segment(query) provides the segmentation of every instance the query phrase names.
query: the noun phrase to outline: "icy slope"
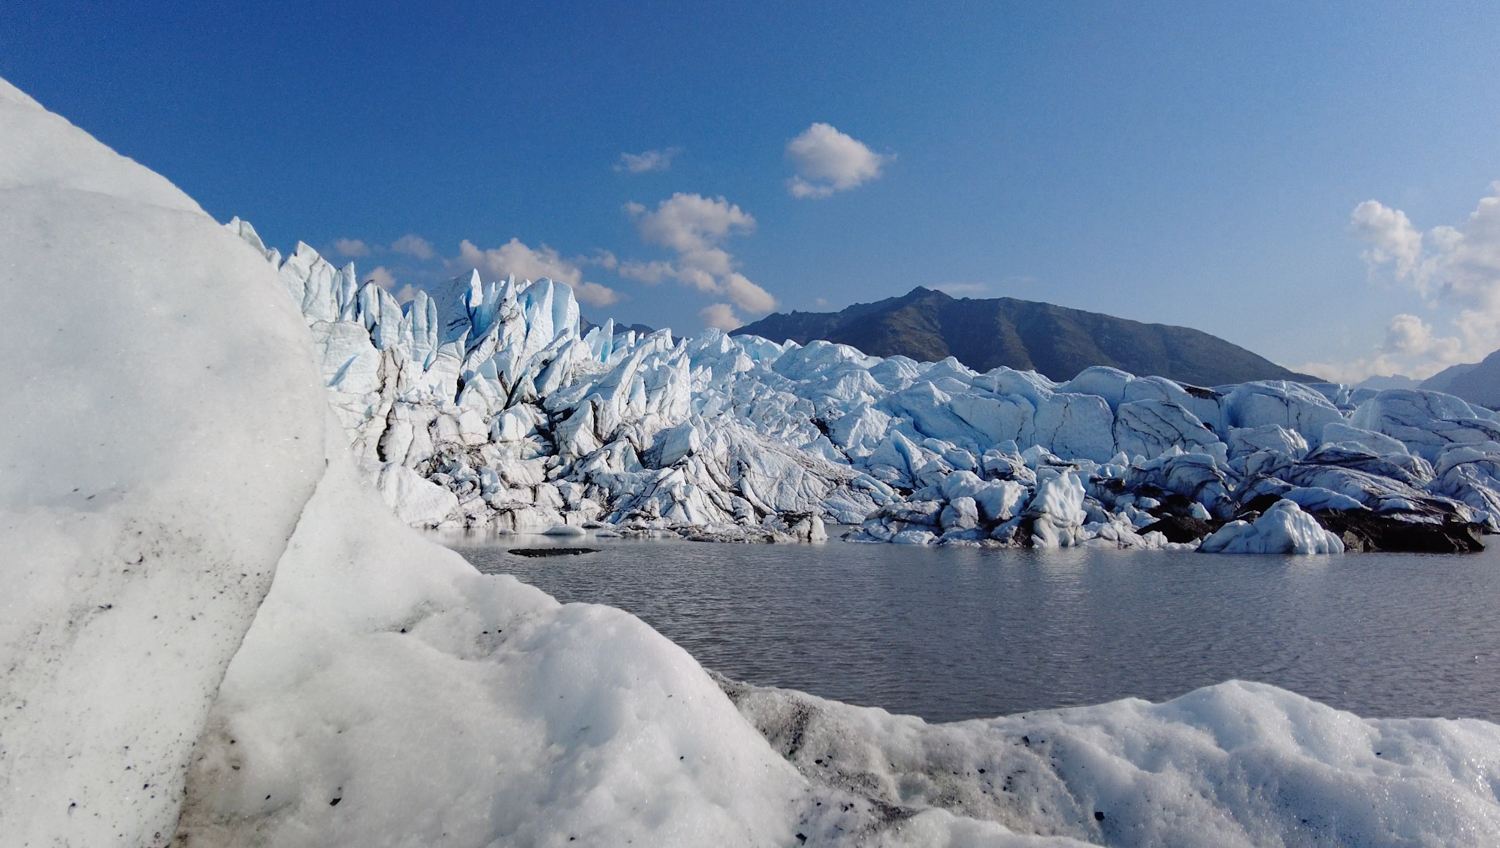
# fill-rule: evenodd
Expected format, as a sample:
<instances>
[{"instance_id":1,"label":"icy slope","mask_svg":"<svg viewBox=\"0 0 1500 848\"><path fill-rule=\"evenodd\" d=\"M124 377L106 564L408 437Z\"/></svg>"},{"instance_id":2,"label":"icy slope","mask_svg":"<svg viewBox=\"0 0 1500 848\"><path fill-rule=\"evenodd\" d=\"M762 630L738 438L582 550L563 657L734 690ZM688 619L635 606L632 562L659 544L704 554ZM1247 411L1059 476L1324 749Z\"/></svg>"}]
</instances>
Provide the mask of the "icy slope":
<instances>
[{"instance_id":1,"label":"icy slope","mask_svg":"<svg viewBox=\"0 0 1500 848\"><path fill-rule=\"evenodd\" d=\"M163 178L117 155L0 80L0 314L7 318L0 340L0 421L0 763L0 845L164 845L176 819L190 752L227 666L271 582L275 564L322 472L322 390L308 360L311 346L266 264Z\"/></svg>"},{"instance_id":2,"label":"icy slope","mask_svg":"<svg viewBox=\"0 0 1500 848\"><path fill-rule=\"evenodd\" d=\"M1266 685L1228 681L1155 706L1139 700L943 725L828 701L793 691L749 687L725 682L726 689L775 747L817 784L843 788L882 807L898 833L938 811L1004 824L1017 831L1056 835L1101 845L1230 848L1271 845L1408 846L1492 846L1500 843L1500 809L1494 776L1500 772L1500 726L1473 720L1365 720ZM945 844L938 839L913 844Z\"/></svg>"},{"instance_id":3,"label":"icy slope","mask_svg":"<svg viewBox=\"0 0 1500 848\"><path fill-rule=\"evenodd\" d=\"M1426 550L1473 548L1475 524L1500 530L1500 426L1492 412L1435 392L1350 390L1342 386L1263 382L1207 389L1101 367L1087 369L1065 384L1002 367L981 375L951 359L933 364L865 356L853 348L820 342L802 346L710 331L675 343L668 330L641 337L606 324L583 333L571 290L551 281L486 283L474 272L402 307L375 284L359 285L352 265L337 269L301 243L278 273L310 327L326 384L356 457L403 521L419 526L467 526L536 533L555 525L612 524L626 532L669 532L719 540L820 540L825 520L864 525L855 540L931 544L1157 546L1200 539L1231 518L1250 522L1280 498L1308 509L1306 522L1334 531L1332 541L1304 531L1263 533L1255 544L1215 544L1215 551L1332 552L1401 543ZM278 264L248 224L236 220L229 227Z\"/></svg>"},{"instance_id":4,"label":"icy slope","mask_svg":"<svg viewBox=\"0 0 1500 848\"><path fill-rule=\"evenodd\" d=\"M562 605L511 577L482 576L458 556L400 526L375 495L362 487L333 424L331 464L278 567L277 579L227 676L193 763L179 840L184 844L306 846L557 844L684 846L791 844L797 805L808 785L741 717L709 675L681 649L632 616L606 606Z\"/></svg>"}]
</instances>

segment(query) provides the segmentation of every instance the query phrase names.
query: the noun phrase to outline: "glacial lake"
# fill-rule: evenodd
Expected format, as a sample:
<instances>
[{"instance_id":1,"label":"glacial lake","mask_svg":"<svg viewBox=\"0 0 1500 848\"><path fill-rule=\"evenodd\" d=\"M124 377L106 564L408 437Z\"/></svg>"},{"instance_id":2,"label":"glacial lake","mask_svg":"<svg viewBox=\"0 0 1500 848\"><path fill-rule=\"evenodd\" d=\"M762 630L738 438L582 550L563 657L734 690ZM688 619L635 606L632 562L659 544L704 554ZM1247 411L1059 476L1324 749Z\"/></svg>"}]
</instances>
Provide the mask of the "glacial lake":
<instances>
[{"instance_id":1,"label":"glacial lake","mask_svg":"<svg viewBox=\"0 0 1500 848\"><path fill-rule=\"evenodd\" d=\"M510 573L563 601L609 604L630 611L688 650L707 667L749 683L792 688L847 702L945 722L1136 697L1159 701L1232 678L1268 682L1366 717L1474 717L1500 722L1500 543L1474 555L1215 556L1173 552L979 550L856 544L835 540L819 545L735 545L687 542L446 535L439 538L485 573ZM599 554L531 558L508 554L510 547L599 546Z\"/></svg>"}]
</instances>

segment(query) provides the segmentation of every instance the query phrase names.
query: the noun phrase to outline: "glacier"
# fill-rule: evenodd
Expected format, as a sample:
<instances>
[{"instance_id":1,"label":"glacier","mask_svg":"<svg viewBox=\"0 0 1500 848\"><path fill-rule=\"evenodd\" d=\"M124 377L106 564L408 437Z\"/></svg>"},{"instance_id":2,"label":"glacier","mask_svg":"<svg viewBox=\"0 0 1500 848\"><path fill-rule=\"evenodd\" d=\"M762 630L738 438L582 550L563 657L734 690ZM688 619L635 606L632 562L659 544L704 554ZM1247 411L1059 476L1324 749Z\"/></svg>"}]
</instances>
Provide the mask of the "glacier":
<instances>
[{"instance_id":1,"label":"glacier","mask_svg":"<svg viewBox=\"0 0 1500 848\"><path fill-rule=\"evenodd\" d=\"M1226 524L1268 526L1295 513L1301 527L1198 546L1203 552L1338 553L1348 549L1478 550L1478 533L1500 530L1500 424L1494 412L1437 392L1271 382L1206 388L1094 366L1064 383L1002 367L980 375L952 358L933 363L866 356L854 348L822 342L801 345L709 330L692 339L584 326L570 288L548 279L485 281L474 270L401 304L372 281L361 285L352 263L338 269L302 242L288 258L265 246L251 225L236 218L227 226L270 262L309 326L321 372L356 462L399 516L412 526L537 533L559 528L609 527L627 535L669 534L716 541L822 541L830 524L856 525L848 540L907 544L1156 547L1199 543Z\"/></svg>"},{"instance_id":2,"label":"glacier","mask_svg":"<svg viewBox=\"0 0 1500 848\"><path fill-rule=\"evenodd\" d=\"M435 310L409 310L413 358L385 355L404 335L340 307L309 334L305 301L291 301L269 262L164 179L116 154L0 80L0 307L16 318L1 339L10 367L0 376L0 846L1225 846L1264 844L1493 845L1500 841L1500 727L1479 720L1363 719L1272 687L1226 682L1162 704L1138 700L945 725L722 679L629 613L593 604L563 605L507 576L486 576L409 528L410 516L449 510L468 490L423 476L418 463L371 462L361 398L378 403L392 380L460 395L470 385ZM828 448L783 449L764 462L787 476L748 482L747 538L816 536L818 513L778 508L838 496L944 534L1028 518L1060 543L1101 522L1092 467L1057 443L950 450L908 434L868 382L910 380L904 400L934 420L939 391L988 425L1024 427L1026 409L1086 450L1099 449L1100 408L1154 398L1054 391L1026 376L997 375L994 398L914 377L936 370L904 362L852 360L861 366L834 379L870 396L825 426L903 461L932 500L901 492ZM598 473L659 484L628 495L733 515L712 493L692 502L682 461L720 453L753 464L733 439L785 446L771 437L803 427L801 406L778 420L759 398L829 354L718 358L724 369L762 370L738 395L718 399L763 415L731 425L686 392L690 412L663 414L664 363L688 344L597 335L572 380L513 370L538 401L587 382L569 411L635 428L653 410L667 419L641 447L615 437L590 451ZM489 453L515 448L514 465L469 466L480 489L529 489L539 523L610 491L556 475L543 441L562 417L533 399L486 418L453 400L442 430L380 427L379 438ZM1377 435L1420 446L1375 458L1460 491L1487 484L1485 430L1456 415L1405 439L1416 400L1395 398L1339 430L1340 457L1352 443L1394 449ZM1181 451L1176 445L1121 477L1180 482L1207 493L1183 520L1203 520L1233 478L1223 469L1282 444L1294 452L1329 448L1296 428L1319 414L1291 414L1290 392L1249 392L1260 417L1234 451ZM1026 408L1003 397L1064 397L1077 415ZM1427 483L1402 481L1370 498L1426 498ZM1342 466L1356 483L1375 475L1363 453ZM570 313L556 296L526 329ZM352 275L332 274L302 290L352 286ZM1002 424L973 412L990 399L1009 412ZM1143 521L1149 495L1116 511ZM643 349L629 379L616 368Z\"/></svg>"}]
</instances>

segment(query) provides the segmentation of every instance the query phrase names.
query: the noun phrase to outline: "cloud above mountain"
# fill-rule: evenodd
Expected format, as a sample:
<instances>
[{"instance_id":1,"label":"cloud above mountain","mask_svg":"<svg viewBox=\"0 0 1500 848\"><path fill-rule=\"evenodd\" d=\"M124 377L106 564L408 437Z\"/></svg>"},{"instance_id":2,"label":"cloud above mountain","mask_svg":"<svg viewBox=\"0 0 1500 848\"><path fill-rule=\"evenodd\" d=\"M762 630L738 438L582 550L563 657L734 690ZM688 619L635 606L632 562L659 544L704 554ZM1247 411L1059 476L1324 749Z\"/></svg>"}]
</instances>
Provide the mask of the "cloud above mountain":
<instances>
[{"instance_id":1,"label":"cloud above mountain","mask_svg":"<svg viewBox=\"0 0 1500 848\"><path fill-rule=\"evenodd\" d=\"M1302 368L1353 382L1371 375L1403 374L1422 378L1453 364L1478 361L1500 347L1500 182L1495 183L1466 220L1456 225L1437 226L1423 232L1403 212L1372 199L1359 203L1351 213L1350 231L1367 245L1362 254L1372 280L1395 284L1416 293L1425 308L1435 314L1449 313L1447 320L1436 325L1421 316L1409 313L1396 314L1388 321L1383 340L1372 355L1346 364L1309 364Z\"/></svg>"}]
</instances>

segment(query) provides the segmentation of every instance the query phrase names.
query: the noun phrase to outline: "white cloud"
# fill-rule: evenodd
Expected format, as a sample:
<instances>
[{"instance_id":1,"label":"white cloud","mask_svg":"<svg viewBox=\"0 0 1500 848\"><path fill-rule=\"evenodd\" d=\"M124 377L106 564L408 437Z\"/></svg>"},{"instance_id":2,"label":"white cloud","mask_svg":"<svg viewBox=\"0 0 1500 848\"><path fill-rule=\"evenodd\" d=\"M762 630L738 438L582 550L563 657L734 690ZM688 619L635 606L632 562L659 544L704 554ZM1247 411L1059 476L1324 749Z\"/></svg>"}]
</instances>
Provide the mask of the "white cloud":
<instances>
[{"instance_id":1,"label":"white cloud","mask_svg":"<svg viewBox=\"0 0 1500 848\"><path fill-rule=\"evenodd\" d=\"M746 233L753 231L756 223L753 217L721 197L710 199L700 195L678 192L668 199L660 202L655 212L649 212L639 203L626 203L626 212L636 219L641 237L649 242L668 247L680 253L709 250L733 232Z\"/></svg>"},{"instance_id":2,"label":"white cloud","mask_svg":"<svg viewBox=\"0 0 1500 848\"><path fill-rule=\"evenodd\" d=\"M389 291L393 289L397 282L394 276L389 270L382 266L380 266L368 273L365 278L366 282L374 282L380 287Z\"/></svg>"},{"instance_id":3,"label":"white cloud","mask_svg":"<svg viewBox=\"0 0 1500 848\"><path fill-rule=\"evenodd\" d=\"M339 238L334 240L333 247L336 252L346 257L362 257L370 254L369 246L363 240Z\"/></svg>"},{"instance_id":4,"label":"white cloud","mask_svg":"<svg viewBox=\"0 0 1500 848\"><path fill-rule=\"evenodd\" d=\"M431 260L435 254L434 248L430 242L413 233L405 235L393 242L391 246L392 251L409 255L421 260Z\"/></svg>"},{"instance_id":5,"label":"white cloud","mask_svg":"<svg viewBox=\"0 0 1500 848\"><path fill-rule=\"evenodd\" d=\"M776 308L776 301L770 294L737 272L730 272L722 278L723 291L734 303L751 312L768 313Z\"/></svg>"},{"instance_id":6,"label":"white cloud","mask_svg":"<svg viewBox=\"0 0 1500 848\"><path fill-rule=\"evenodd\" d=\"M714 303L699 312L705 327L717 328L728 332L743 326L744 322L736 316L731 305L724 303Z\"/></svg>"},{"instance_id":7,"label":"white cloud","mask_svg":"<svg viewBox=\"0 0 1500 848\"><path fill-rule=\"evenodd\" d=\"M825 123L813 123L808 129L787 144L786 152L796 165L798 173L788 183L790 193L797 198L823 199L836 192L849 190L881 176L883 167L895 161L895 155L875 153L861 142Z\"/></svg>"},{"instance_id":8,"label":"white cloud","mask_svg":"<svg viewBox=\"0 0 1500 848\"><path fill-rule=\"evenodd\" d=\"M659 284L664 280L675 276L676 270L671 262L656 260L649 262L642 262L635 260L630 260L619 263L617 272L621 277L632 279L652 285Z\"/></svg>"},{"instance_id":9,"label":"white cloud","mask_svg":"<svg viewBox=\"0 0 1500 848\"><path fill-rule=\"evenodd\" d=\"M365 278L366 282L373 282L391 293L398 303L404 304L414 299L417 289L409 283L396 290L397 280L387 268L380 266L368 273Z\"/></svg>"},{"instance_id":10,"label":"white cloud","mask_svg":"<svg viewBox=\"0 0 1500 848\"><path fill-rule=\"evenodd\" d=\"M677 193L650 211L639 203L626 203L625 210L636 222L643 241L672 249L678 255L675 262L660 260L645 262L630 260L619 263L617 272L620 276L655 285L669 278L703 292L724 296L746 311L765 313L777 308L775 298L736 270L734 257L721 246L731 235L752 232L756 223L753 216L722 198L706 198L697 194ZM739 320L716 312L716 320Z\"/></svg>"},{"instance_id":11,"label":"white cloud","mask_svg":"<svg viewBox=\"0 0 1500 848\"><path fill-rule=\"evenodd\" d=\"M1410 222L1404 212L1387 207L1375 200L1366 200L1356 206L1351 215L1350 230L1371 246L1361 254L1373 272L1387 263L1395 262L1397 277L1410 277L1415 273L1422 249L1422 235Z\"/></svg>"},{"instance_id":12,"label":"white cloud","mask_svg":"<svg viewBox=\"0 0 1500 848\"><path fill-rule=\"evenodd\" d=\"M514 237L508 242L499 248L482 250L466 239L461 242L459 256L447 263L454 268L474 268L498 278L513 275L519 279L534 281L545 277L569 285L578 301L597 306L606 306L619 301L619 293L600 284L585 281L578 261L563 258L556 250L544 244L534 250Z\"/></svg>"},{"instance_id":13,"label":"white cloud","mask_svg":"<svg viewBox=\"0 0 1500 848\"><path fill-rule=\"evenodd\" d=\"M1448 322L1453 331L1445 336L1419 316L1404 313L1394 316L1387 325L1384 340L1373 356L1346 363L1312 363L1302 367L1348 381L1397 373L1423 378L1453 364L1478 361L1500 347L1500 182L1496 183L1465 222L1455 226L1439 226L1425 232L1418 230L1402 212L1370 199L1357 205L1351 215L1351 230L1369 245L1362 255L1376 280L1389 270L1392 280L1413 290L1431 310L1458 309Z\"/></svg>"},{"instance_id":14,"label":"white cloud","mask_svg":"<svg viewBox=\"0 0 1500 848\"><path fill-rule=\"evenodd\" d=\"M621 153L620 157L613 167L616 172L636 174L657 171L665 171L670 169L672 159L681 152L681 148L673 148L655 150L649 150L639 154Z\"/></svg>"},{"instance_id":15,"label":"white cloud","mask_svg":"<svg viewBox=\"0 0 1500 848\"><path fill-rule=\"evenodd\" d=\"M620 295L615 291L603 285L589 281L583 282L571 285L576 299L581 302L600 307L612 305L620 300Z\"/></svg>"}]
</instances>

